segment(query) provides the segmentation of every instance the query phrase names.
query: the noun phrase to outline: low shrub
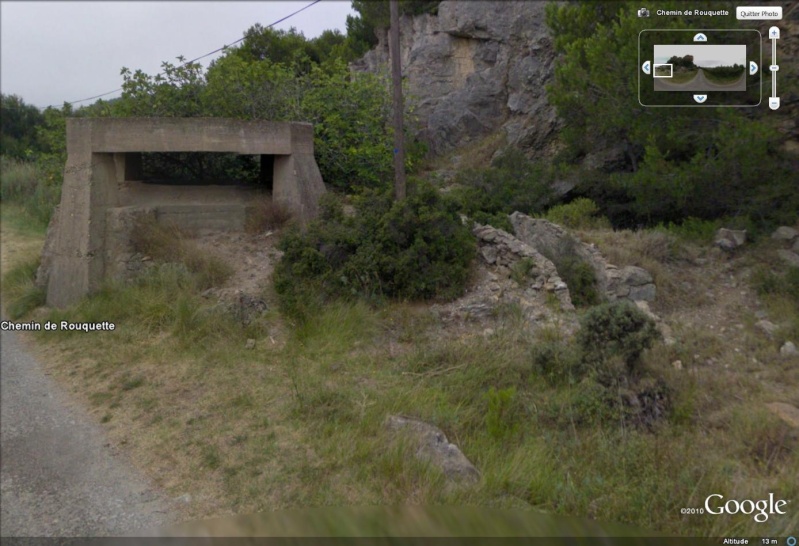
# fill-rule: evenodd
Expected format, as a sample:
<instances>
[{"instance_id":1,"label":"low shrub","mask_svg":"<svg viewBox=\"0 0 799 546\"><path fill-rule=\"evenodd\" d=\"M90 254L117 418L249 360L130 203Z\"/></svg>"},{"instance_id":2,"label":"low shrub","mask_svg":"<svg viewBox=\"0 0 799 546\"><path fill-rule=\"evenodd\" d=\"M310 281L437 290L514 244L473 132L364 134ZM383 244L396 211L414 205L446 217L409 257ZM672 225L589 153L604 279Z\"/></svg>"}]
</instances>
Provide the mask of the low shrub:
<instances>
[{"instance_id":1,"label":"low shrub","mask_svg":"<svg viewBox=\"0 0 799 546\"><path fill-rule=\"evenodd\" d=\"M519 425L516 421L517 406L516 399L517 392L515 387L511 387L506 389L497 390L492 386L485 396L487 401L486 424L489 435L496 439L500 439L516 433L519 429Z\"/></svg>"},{"instance_id":2,"label":"low shrub","mask_svg":"<svg viewBox=\"0 0 799 546\"><path fill-rule=\"evenodd\" d=\"M410 186L408 198L395 202L390 193L383 191L366 192L354 199L355 214L346 216L340 199L331 196L322 201L322 215L303 232L291 229L279 243L284 255L275 268L274 283L285 310L291 312L319 302L319 298L355 296L368 299L386 297L411 300L454 297L462 293L469 274L471 261L475 254L475 242L470 230L460 219L455 205L426 183Z\"/></svg>"},{"instance_id":3,"label":"low shrub","mask_svg":"<svg viewBox=\"0 0 799 546\"><path fill-rule=\"evenodd\" d=\"M552 197L550 185L553 175L551 168L528 160L520 150L509 149L492 162L491 167L480 169L470 169L460 172L455 181L459 186L453 193L460 204L463 212L475 221L512 232L512 228L507 216L515 211L531 214L541 212Z\"/></svg>"},{"instance_id":4,"label":"low shrub","mask_svg":"<svg viewBox=\"0 0 799 546\"><path fill-rule=\"evenodd\" d=\"M659 336L653 320L629 301L618 301L597 306L589 310L581 319L581 328L577 335L577 341L582 351L587 364L598 372L612 375L608 379L618 378L620 373L633 377L639 369L641 355ZM621 370L614 369L613 358L618 358L623 365Z\"/></svg>"},{"instance_id":5,"label":"low shrub","mask_svg":"<svg viewBox=\"0 0 799 546\"><path fill-rule=\"evenodd\" d=\"M723 225L723 220L705 220L692 217L687 217L679 223L670 222L658 224L655 228L656 231L672 234L683 240L699 244L711 244L715 236L716 231Z\"/></svg>"},{"instance_id":6,"label":"low shrub","mask_svg":"<svg viewBox=\"0 0 799 546\"><path fill-rule=\"evenodd\" d=\"M543 217L554 223L573 229L610 229L611 225L608 219L600 215L600 211L595 202L587 198L579 198L569 203L555 206L549 209Z\"/></svg>"},{"instance_id":7,"label":"low shrub","mask_svg":"<svg viewBox=\"0 0 799 546\"><path fill-rule=\"evenodd\" d=\"M565 383L576 383L585 375L586 369L580 353L574 346L556 342L544 342L536 345L532 348L531 357L534 369L551 383L555 385Z\"/></svg>"}]
</instances>

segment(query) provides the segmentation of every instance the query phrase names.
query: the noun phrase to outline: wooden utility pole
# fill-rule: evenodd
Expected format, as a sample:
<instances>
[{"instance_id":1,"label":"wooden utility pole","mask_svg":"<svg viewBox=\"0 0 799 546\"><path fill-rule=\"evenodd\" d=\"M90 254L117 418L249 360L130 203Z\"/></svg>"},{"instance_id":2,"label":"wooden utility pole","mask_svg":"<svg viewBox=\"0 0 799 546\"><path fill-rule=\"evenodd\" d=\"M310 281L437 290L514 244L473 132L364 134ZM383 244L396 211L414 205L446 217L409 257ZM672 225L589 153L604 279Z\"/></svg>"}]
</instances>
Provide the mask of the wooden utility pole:
<instances>
[{"instance_id":1,"label":"wooden utility pole","mask_svg":"<svg viewBox=\"0 0 799 546\"><path fill-rule=\"evenodd\" d=\"M390 24L389 41L392 71L393 101L394 151L395 185L395 200L405 199L406 193L405 158L403 120L403 111L402 81L400 51L399 12L398 0L390 0Z\"/></svg>"}]
</instances>

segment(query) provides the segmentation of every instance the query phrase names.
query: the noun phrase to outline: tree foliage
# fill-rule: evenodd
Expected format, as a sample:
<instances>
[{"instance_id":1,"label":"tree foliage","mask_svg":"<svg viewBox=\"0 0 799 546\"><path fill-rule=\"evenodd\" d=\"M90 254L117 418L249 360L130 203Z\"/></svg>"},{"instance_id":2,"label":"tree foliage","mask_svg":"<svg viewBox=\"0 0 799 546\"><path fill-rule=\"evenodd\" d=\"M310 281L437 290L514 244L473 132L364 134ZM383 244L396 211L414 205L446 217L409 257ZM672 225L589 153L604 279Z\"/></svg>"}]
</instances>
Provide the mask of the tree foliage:
<instances>
[{"instance_id":1,"label":"tree foliage","mask_svg":"<svg viewBox=\"0 0 799 546\"><path fill-rule=\"evenodd\" d=\"M25 103L20 96L1 94L0 99L0 154L22 159L32 156L38 147L36 128L44 121L44 117L36 107Z\"/></svg>"}]
</instances>

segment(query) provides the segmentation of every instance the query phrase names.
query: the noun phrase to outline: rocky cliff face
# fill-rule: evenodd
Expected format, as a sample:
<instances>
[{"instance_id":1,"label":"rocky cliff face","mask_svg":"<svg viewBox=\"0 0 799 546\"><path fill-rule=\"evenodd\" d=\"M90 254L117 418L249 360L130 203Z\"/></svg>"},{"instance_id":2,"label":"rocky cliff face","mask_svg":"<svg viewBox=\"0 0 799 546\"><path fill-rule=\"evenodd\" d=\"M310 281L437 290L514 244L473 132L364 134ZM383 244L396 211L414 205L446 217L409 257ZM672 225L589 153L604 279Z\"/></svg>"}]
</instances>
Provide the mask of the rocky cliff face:
<instances>
[{"instance_id":1,"label":"rocky cliff face","mask_svg":"<svg viewBox=\"0 0 799 546\"><path fill-rule=\"evenodd\" d=\"M506 134L508 142L539 154L548 153L557 124L555 109L548 104L545 89L552 75L555 55L544 17L545 2L523 1L466 1L451 0L441 2L437 15L403 16L400 23L402 68L421 124L420 135L437 155L502 130ZM387 32L379 34L379 45L353 66L353 70L376 71L388 66L389 54Z\"/></svg>"}]
</instances>

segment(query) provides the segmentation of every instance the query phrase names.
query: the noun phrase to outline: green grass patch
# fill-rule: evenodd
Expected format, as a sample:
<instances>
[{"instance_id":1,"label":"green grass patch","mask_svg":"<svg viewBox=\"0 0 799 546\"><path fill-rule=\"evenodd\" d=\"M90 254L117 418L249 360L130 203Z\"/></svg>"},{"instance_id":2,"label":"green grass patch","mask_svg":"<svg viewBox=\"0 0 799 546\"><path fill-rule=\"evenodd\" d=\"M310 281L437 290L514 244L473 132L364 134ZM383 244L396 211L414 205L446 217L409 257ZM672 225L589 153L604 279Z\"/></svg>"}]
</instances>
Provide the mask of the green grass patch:
<instances>
[{"instance_id":1,"label":"green grass patch","mask_svg":"<svg viewBox=\"0 0 799 546\"><path fill-rule=\"evenodd\" d=\"M42 229L46 227L55 208L60 201L60 180L50 179L45 168L35 163L0 156L0 200L4 203L14 203L23 208L28 218L27 222L35 228Z\"/></svg>"},{"instance_id":2,"label":"green grass patch","mask_svg":"<svg viewBox=\"0 0 799 546\"><path fill-rule=\"evenodd\" d=\"M2 283L3 298L9 318L13 320L23 317L36 308L44 305L47 291L35 285L35 276L40 262L40 258L33 258L15 265L3 276Z\"/></svg>"}]
</instances>

